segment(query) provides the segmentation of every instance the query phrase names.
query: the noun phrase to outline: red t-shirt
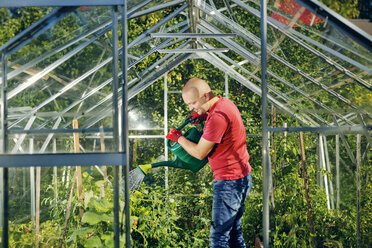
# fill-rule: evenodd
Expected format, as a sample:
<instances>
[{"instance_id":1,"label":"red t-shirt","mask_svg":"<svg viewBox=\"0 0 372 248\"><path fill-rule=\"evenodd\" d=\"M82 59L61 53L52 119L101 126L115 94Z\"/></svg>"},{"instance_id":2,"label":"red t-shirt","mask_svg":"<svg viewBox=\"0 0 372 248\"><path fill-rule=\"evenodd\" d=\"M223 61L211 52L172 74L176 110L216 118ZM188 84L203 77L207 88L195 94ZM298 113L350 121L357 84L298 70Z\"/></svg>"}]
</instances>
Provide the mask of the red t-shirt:
<instances>
[{"instance_id":1,"label":"red t-shirt","mask_svg":"<svg viewBox=\"0 0 372 248\"><path fill-rule=\"evenodd\" d=\"M242 178L249 174L251 170L251 167L249 163L249 156L246 145L246 132L238 109L233 102L221 96L218 101L213 105L209 112L203 132L203 138L216 144L208 156L209 162L214 174L215 181L220 180L233 180Z\"/></svg>"}]
</instances>

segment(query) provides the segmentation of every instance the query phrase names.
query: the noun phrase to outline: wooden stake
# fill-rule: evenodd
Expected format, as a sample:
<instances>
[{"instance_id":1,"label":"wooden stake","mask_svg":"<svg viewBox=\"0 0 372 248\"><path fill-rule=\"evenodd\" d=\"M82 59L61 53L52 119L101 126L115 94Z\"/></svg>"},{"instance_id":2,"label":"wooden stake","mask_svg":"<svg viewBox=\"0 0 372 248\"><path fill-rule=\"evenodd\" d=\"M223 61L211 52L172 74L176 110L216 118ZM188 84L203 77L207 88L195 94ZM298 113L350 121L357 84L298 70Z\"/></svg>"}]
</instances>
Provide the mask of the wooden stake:
<instances>
[{"instance_id":1,"label":"wooden stake","mask_svg":"<svg viewBox=\"0 0 372 248\"><path fill-rule=\"evenodd\" d=\"M75 185L76 177L76 170L74 175L73 180L71 187L68 203L66 214L64 229L61 240L59 246L59 248L61 248L62 244L63 241L66 234L68 222L69 217L70 213L71 204L73 196L74 189Z\"/></svg>"},{"instance_id":2,"label":"wooden stake","mask_svg":"<svg viewBox=\"0 0 372 248\"><path fill-rule=\"evenodd\" d=\"M303 133L301 132L299 132L299 136L301 153L301 161L303 168L303 176L304 180L306 197L308 208L308 214L312 243L313 246L316 247L316 244L314 226L313 219L311 202L310 198L309 185L308 179L307 172L306 162L304 145L303 138Z\"/></svg>"},{"instance_id":3,"label":"wooden stake","mask_svg":"<svg viewBox=\"0 0 372 248\"><path fill-rule=\"evenodd\" d=\"M104 153L105 151L104 134L103 129L103 125L100 125L100 140L101 152ZM102 166L102 171L104 175L105 186L106 186L108 181L107 174L107 168L106 166Z\"/></svg>"},{"instance_id":4,"label":"wooden stake","mask_svg":"<svg viewBox=\"0 0 372 248\"><path fill-rule=\"evenodd\" d=\"M78 199L83 205L84 201L83 196L82 175L81 170L81 166L77 166L76 168L76 172L75 172L77 188ZM79 133L73 133L74 145L74 151L75 153L79 153L80 152ZM78 122L77 120L73 120L73 129L78 129ZM84 212L83 208L80 207L79 210L80 217L83 217Z\"/></svg>"}]
</instances>

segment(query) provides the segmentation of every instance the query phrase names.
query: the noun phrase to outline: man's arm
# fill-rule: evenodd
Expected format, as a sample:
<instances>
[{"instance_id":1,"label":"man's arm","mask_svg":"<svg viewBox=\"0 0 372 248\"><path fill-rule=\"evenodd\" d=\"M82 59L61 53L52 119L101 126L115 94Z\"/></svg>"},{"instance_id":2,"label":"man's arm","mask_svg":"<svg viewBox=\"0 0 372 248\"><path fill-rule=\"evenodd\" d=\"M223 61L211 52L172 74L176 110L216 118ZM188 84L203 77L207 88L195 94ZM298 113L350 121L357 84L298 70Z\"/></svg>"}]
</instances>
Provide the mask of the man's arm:
<instances>
[{"instance_id":1,"label":"man's arm","mask_svg":"<svg viewBox=\"0 0 372 248\"><path fill-rule=\"evenodd\" d=\"M202 160L210 153L213 148L215 144L216 143L203 139L205 138L201 138L197 144L189 140L183 136L179 137L178 142L190 155L200 160Z\"/></svg>"}]
</instances>

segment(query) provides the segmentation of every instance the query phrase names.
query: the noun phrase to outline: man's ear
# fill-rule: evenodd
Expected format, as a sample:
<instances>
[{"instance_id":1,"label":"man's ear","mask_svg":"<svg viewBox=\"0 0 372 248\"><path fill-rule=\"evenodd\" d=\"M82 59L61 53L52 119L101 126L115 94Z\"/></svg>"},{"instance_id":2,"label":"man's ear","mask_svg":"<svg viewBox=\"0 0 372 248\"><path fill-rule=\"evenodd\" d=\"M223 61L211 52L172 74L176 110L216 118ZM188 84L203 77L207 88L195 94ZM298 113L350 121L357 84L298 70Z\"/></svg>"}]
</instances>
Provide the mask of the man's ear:
<instances>
[{"instance_id":1,"label":"man's ear","mask_svg":"<svg viewBox=\"0 0 372 248\"><path fill-rule=\"evenodd\" d=\"M209 92L207 92L203 94L207 102L208 101L210 100L210 96Z\"/></svg>"}]
</instances>

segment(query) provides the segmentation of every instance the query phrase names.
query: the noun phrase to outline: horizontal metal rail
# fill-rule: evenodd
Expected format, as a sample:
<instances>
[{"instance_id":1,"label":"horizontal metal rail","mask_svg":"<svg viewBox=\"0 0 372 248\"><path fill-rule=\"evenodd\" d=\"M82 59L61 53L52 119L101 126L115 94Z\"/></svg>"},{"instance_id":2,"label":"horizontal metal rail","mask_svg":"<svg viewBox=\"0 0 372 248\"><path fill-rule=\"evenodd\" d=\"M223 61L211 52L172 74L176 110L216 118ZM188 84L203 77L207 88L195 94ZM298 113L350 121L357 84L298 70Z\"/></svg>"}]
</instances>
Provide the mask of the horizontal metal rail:
<instances>
[{"instance_id":1,"label":"horizontal metal rail","mask_svg":"<svg viewBox=\"0 0 372 248\"><path fill-rule=\"evenodd\" d=\"M102 132L113 132L113 128L84 128L72 129L68 129L62 128L64 129L12 129L7 132L10 134L47 134L66 133L83 133Z\"/></svg>"},{"instance_id":2,"label":"horizontal metal rail","mask_svg":"<svg viewBox=\"0 0 372 248\"><path fill-rule=\"evenodd\" d=\"M209 52L222 53L227 52L231 49L227 48L223 48L207 49L198 48L196 49L162 49L156 50L160 53L188 53L205 52Z\"/></svg>"},{"instance_id":3,"label":"horizontal metal rail","mask_svg":"<svg viewBox=\"0 0 372 248\"><path fill-rule=\"evenodd\" d=\"M25 167L34 167L38 166L43 167L48 167L75 166L86 166L103 165L122 166L126 165L126 153L116 152L118 153L72 153L32 154L20 154L4 155L0 155L0 168Z\"/></svg>"},{"instance_id":4,"label":"horizontal metal rail","mask_svg":"<svg viewBox=\"0 0 372 248\"><path fill-rule=\"evenodd\" d=\"M64 1L56 0L31 0L33 1L27 0L18 0L16 1L0 1L0 7L45 7L66 6L102 6L107 5L105 6L114 5L121 5L123 4L123 0L78 0L80 1L72 0L62 0Z\"/></svg>"},{"instance_id":5,"label":"horizontal metal rail","mask_svg":"<svg viewBox=\"0 0 372 248\"><path fill-rule=\"evenodd\" d=\"M171 38L235 38L237 35L233 33L219 33L221 34L216 33L212 34L208 33L151 33L150 36L152 37Z\"/></svg>"},{"instance_id":6,"label":"horizontal metal rail","mask_svg":"<svg viewBox=\"0 0 372 248\"><path fill-rule=\"evenodd\" d=\"M359 126L329 126L309 127L284 127L268 128L269 133L270 132L301 132L299 131L306 132L316 132L320 133L331 134L346 133L355 134L359 133L362 134L367 130L372 130L372 125L363 126L361 125Z\"/></svg>"}]
</instances>

